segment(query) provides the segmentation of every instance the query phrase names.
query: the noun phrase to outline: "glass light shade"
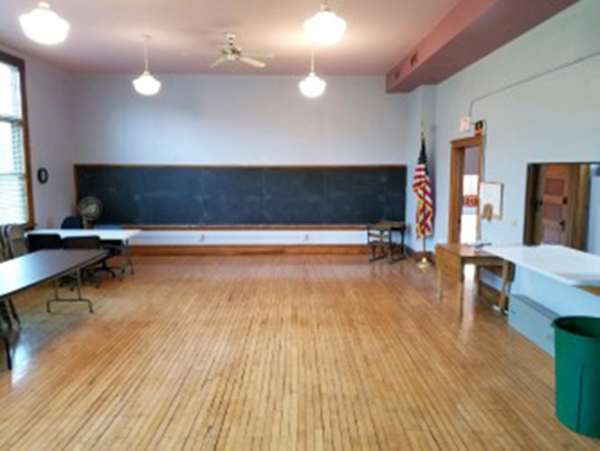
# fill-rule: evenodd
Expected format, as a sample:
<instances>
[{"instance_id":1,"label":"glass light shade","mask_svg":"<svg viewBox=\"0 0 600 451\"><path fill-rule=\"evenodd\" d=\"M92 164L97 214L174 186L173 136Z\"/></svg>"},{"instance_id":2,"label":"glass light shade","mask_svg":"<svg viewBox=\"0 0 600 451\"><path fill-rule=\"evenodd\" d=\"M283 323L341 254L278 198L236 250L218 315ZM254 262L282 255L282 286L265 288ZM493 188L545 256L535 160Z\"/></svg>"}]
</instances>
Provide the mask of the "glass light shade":
<instances>
[{"instance_id":1,"label":"glass light shade","mask_svg":"<svg viewBox=\"0 0 600 451\"><path fill-rule=\"evenodd\" d=\"M155 78L146 70L142 75L133 81L134 89L140 94L146 96L151 96L157 94L160 90L161 86L161 82Z\"/></svg>"},{"instance_id":2,"label":"glass light shade","mask_svg":"<svg viewBox=\"0 0 600 451\"><path fill-rule=\"evenodd\" d=\"M70 29L69 23L51 10L48 3L44 2L40 2L36 8L30 12L20 16L19 20L22 28L26 36L32 40L41 44L48 45L55 45L65 41Z\"/></svg>"},{"instance_id":3,"label":"glass light shade","mask_svg":"<svg viewBox=\"0 0 600 451\"><path fill-rule=\"evenodd\" d=\"M306 78L299 83L299 88L301 92L305 97L312 98L317 98L323 95L325 91L326 87L326 82L315 74L314 72L311 72Z\"/></svg>"},{"instance_id":4,"label":"glass light shade","mask_svg":"<svg viewBox=\"0 0 600 451\"><path fill-rule=\"evenodd\" d=\"M324 5L318 13L304 22L304 29L307 36L314 45L321 46L326 46L335 44L341 41L344 37L347 26L346 20L338 16L325 5Z\"/></svg>"}]
</instances>

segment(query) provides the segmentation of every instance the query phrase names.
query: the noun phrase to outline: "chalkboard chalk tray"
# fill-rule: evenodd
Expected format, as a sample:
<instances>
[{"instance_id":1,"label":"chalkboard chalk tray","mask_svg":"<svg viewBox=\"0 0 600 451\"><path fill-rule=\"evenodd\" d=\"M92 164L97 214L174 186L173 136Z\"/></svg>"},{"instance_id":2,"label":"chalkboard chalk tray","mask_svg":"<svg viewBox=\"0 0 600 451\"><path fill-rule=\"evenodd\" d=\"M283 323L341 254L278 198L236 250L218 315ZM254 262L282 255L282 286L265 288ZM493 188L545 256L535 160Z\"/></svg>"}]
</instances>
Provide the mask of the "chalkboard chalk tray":
<instances>
[{"instance_id":1,"label":"chalkboard chalk tray","mask_svg":"<svg viewBox=\"0 0 600 451\"><path fill-rule=\"evenodd\" d=\"M337 167L224 167L169 166L75 165L77 197L96 196L103 202L104 212L98 223L158 227L241 226L315 226L365 225L385 219L405 221L406 185L407 175L406 166Z\"/></svg>"}]
</instances>

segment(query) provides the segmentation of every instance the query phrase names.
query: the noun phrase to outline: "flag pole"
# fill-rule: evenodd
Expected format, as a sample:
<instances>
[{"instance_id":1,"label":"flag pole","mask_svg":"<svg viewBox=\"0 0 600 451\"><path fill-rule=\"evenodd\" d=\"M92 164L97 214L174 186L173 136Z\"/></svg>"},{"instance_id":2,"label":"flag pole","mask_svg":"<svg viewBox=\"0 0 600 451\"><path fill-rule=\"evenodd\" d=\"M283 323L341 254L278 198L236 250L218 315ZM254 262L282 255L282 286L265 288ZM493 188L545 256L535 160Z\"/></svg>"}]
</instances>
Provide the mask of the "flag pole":
<instances>
[{"instance_id":1,"label":"flag pole","mask_svg":"<svg viewBox=\"0 0 600 451\"><path fill-rule=\"evenodd\" d=\"M425 233L423 233L422 238L422 258L418 261L416 265L420 270L424 271L430 268L433 265L427 257L426 244L426 240L427 238ZM423 119L420 124L421 126L421 138L424 139L425 133L425 124Z\"/></svg>"},{"instance_id":2,"label":"flag pole","mask_svg":"<svg viewBox=\"0 0 600 451\"><path fill-rule=\"evenodd\" d=\"M431 261L427 258L426 243L426 238L427 237L423 236L422 241L422 245L423 245L422 249L423 255L421 259L417 262L417 267L421 270L425 270L431 267L432 265Z\"/></svg>"}]
</instances>

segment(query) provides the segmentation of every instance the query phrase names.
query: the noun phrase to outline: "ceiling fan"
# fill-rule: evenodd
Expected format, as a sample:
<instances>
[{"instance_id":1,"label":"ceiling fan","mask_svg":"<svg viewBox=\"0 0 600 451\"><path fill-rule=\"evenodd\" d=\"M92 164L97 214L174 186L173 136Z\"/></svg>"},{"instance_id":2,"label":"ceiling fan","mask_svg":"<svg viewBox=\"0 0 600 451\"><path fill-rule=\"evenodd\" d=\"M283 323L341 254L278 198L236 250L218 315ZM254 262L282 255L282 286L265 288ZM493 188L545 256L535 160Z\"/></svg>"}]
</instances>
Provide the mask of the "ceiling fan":
<instances>
[{"instance_id":1,"label":"ceiling fan","mask_svg":"<svg viewBox=\"0 0 600 451\"><path fill-rule=\"evenodd\" d=\"M268 53L244 52L241 47L237 46L235 42L236 36L233 32L229 32L225 34L227 41L221 48L221 56L209 66L213 68L225 62L241 62L257 68L264 68L267 64L260 60L261 59L274 58L274 53Z\"/></svg>"}]
</instances>

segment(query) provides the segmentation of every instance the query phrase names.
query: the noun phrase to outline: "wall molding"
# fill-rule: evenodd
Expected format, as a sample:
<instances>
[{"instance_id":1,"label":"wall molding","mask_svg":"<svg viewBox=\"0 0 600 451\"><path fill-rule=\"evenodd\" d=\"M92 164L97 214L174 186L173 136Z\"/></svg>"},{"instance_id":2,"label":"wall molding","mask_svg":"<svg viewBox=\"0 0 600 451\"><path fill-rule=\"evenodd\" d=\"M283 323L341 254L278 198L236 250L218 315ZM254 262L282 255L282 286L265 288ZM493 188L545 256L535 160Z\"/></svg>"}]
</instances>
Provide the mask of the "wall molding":
<instances>
[{"instance_id":1,"label":"wall molding","mask_svg":"<svg viewBox=\"0 0 600 451\"><path fill-rule=\"evenodd\" d=\"M131 253L135 256L161 256L210 255L310 255L366 255L370 253L370 247L365 244L344 244L342 245L131 245ZM419 261L425 254L431 262L435 263L435 255L431 252L416 252L406 245L406 253L411 261Z\"/></svg>"},{"instance_id":2,"label":"wall molding","mask_svg":"<svg viewBox=\"0 0 600 451\"><path fill-rule=\"evenodd\" d=\"M135 256L174 256L197 255L279 255L310 254L323 255L321 254L367 255L369 251L368 245L222 245L200 246L178 246L158 245L140 246L131 246L131 254Z\"/></svg>"}]
</instances>

